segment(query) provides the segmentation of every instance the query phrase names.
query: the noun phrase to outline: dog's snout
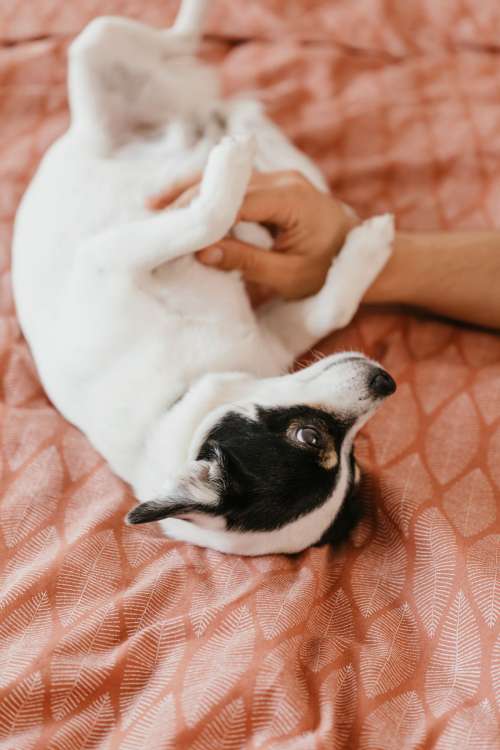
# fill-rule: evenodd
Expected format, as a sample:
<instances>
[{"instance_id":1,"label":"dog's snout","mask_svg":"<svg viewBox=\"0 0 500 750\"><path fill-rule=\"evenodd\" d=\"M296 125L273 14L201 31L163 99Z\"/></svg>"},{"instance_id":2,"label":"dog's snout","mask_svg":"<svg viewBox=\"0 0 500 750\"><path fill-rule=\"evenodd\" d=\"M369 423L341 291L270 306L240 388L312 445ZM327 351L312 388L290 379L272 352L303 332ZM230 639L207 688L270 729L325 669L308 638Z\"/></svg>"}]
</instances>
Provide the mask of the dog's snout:
<instances>
[{"instance_id":1,"label":"dog's snout","mask_svg":"<svg viewBox=\"0 0 500 750\"><path fill-rule=\"evenodd\" d=\"M393 378L383 369L377 368L374 374L370 378L369 387L374 396L379 397L387 397L396 391L396 384Z\"/></svg>"}]
</instances>

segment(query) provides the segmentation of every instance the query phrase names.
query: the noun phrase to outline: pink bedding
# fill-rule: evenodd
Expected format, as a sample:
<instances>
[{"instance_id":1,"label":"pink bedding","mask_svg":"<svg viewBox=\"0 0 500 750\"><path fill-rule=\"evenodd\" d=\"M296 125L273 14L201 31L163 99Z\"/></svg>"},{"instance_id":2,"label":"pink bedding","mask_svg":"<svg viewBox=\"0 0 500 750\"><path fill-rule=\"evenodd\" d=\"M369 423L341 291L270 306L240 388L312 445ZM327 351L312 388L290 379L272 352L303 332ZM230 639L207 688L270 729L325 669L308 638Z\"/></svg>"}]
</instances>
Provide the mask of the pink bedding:
<instances>
[{"instance_id":1,"label":"pink bedding","mask_svg":"<svg viewBox=\"0 0 500 750\"><path fill-rule=\"evenodd\" d=\"M499 746L500 674L500 338L494 334L394 310L363 310L352 325L319 346L323 353L354 346L380 359L398 380L399 390L362 432L357 452L368 475L364 517L343 546L310 550L295 557L236 558L168 541L154 528L127 528L122 520L133 499L80 434L59 416L45 397L16 322L9 281L10 237L16 205L42 153L66 125L65 50L70 37L96 13L120 12L161 24L172 17L175 3L162 0L85 0L81 3L0 1L0 258L0 750L213 750L413 749L492 748ZM403 228L500 226L500 11L495 0L431 2L383 0L214 3L204 55L221 66L227 91L253 90L266 104L271 115L323 168L335 193L363 213L392 210Z\"/></svg>"}]
</instances>

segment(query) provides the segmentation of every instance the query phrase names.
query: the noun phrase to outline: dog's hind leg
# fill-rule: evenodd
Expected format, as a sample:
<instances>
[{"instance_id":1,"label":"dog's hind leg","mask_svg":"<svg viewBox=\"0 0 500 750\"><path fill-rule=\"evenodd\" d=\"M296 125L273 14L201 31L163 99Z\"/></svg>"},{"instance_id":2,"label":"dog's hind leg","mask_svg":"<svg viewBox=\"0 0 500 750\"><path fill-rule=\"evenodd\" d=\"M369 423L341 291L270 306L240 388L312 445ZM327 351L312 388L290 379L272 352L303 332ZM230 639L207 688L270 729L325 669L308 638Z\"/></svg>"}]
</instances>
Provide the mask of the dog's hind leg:
<instances>
[{"instance_id":1,"label":"dog's hind leg","mask_svg":"<svg viewBox=\"0 0 500 750\"><path fill-rule=\"evenodd\" d=\"M86 142L98 152L106 154L124 141L135 127L151 127L166 122L187 101L190 107L196 109L200 91L196 90L196 80L191 76L188 81L176 80L180 75L172 63L176 58L193 54L198 44L206 2L202 0L184 0L174 26L169 29L154 29L135 21L116 17L102 17L92 20L69 47L68 85L72 129L85 137ZM200 65L199 85L208 99L217 88L215 76Z\"/></svg>"},{"instance_id":2,"label":"dog's hind leg","mask_svg":"<svg viewBox=\"0 0 500 750\"><path fill-rule=\"evenodd\" d=\"M383 267L391 254L394 231L393 219L391 215L385 215L368 220L350 232L342 249L329 270L324 286L317 294L300 301L280 301L272 303L260 311L259 320L265 331L280 342L293 358L305 352L319 340L334 330L346 326L352 319L366 291Z\"/></svg>"},{"instance_id":3,"label":"dog's hind leg","mask_svg":"<svg viewBox=\"0 0 500 750\"><path fill-rule=\"evenodd\" d=\"M151 271L162 264L184 255L189 254L218 241L228 233L235 221L251 175L254 150L253 142L248 138L225 137L211 152L203 176L198 196L186 207L151 214L148 218L110 229L95 237L80 248L79 257L82 262L91 264L100 271L112 270L133 272Z\"/></svg>"},{"instance_id":4,"label":"dog's hind leg","mask_svg":"<svg viewBox=\"0 0 500 750\"><path fill-rule=\"evenodd\" d=\"M327 182L314 162L292 144L285 135L264 113L261 104L255 101L235 98L227 103L228 133L254 133L257 145L256 169L265 172L288 170L295 170L301 172L319 191L328 192Z\"/></svg>"},{"instance_id":5,"label":"dog's hind leg","mask_svg":"<svg viewBox=\"0 0 500 750\"><path fill-rule=\"evenodd\" d=\"M182 0L177 16L171 31L175 33L193 37L192 38L195 43L200 36L204 18L206 14L208 6L208 0Z\"/></svg>"}]
</instances>

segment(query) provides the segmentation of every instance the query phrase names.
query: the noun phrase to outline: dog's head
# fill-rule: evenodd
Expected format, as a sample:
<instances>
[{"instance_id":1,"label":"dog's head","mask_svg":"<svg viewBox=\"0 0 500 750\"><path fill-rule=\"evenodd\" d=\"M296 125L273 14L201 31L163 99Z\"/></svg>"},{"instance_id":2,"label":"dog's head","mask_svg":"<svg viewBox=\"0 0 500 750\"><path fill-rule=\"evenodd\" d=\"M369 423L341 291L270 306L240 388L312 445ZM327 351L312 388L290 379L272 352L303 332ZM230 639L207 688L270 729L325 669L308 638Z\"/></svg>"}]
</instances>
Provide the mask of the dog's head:
<instances>
[{"instance_id":1,"label":"dog's head","mask_svg":"<svg viewBox=\"0 0 500 750\"><path fill-rule=\"evenodd\" d=\"M292 375L260 382L254 389L254 398L218 409L196 439L195 458L175 481L168 484L159 498L139 505L128 514L128 522L134 524L160 520L170 536L228 552L253 555L277 552L297 552L313 544L326 541L339 509L357 481L358 475L352 445L355 434L385 398L396 390L394 381L378 364L357 353L347 353L330 357Z\"/></svg>"}]
</instances>

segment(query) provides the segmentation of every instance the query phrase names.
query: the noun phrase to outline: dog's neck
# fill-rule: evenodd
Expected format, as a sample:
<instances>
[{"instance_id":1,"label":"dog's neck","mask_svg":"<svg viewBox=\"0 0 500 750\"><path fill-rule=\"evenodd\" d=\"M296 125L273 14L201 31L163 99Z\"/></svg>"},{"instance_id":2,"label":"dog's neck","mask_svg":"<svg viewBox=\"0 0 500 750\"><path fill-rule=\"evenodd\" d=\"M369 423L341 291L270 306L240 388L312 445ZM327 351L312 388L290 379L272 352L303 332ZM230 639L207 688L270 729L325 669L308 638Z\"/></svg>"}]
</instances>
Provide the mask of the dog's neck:
<instances>
[{"instance_id":1,"label":"dog's neck","mask_svg":"<svg viewBox=\"0 0 500 750\"><path fill-rule=\"evenodd\" d=\"M156 494L168 480L176 476L188 460L195 459L204 436L227 409L247 400L251 402L253 393L258 389L259 381L253 376L243 373L212 373L202 377L188 388L182 397L177 399L164 413L151 431L139 461L126 478L132 485L136 495L140 500L149 499Z\"/></svg>"}]
</instances>

